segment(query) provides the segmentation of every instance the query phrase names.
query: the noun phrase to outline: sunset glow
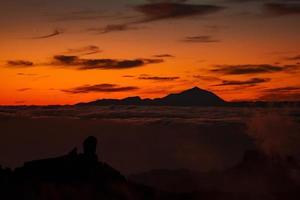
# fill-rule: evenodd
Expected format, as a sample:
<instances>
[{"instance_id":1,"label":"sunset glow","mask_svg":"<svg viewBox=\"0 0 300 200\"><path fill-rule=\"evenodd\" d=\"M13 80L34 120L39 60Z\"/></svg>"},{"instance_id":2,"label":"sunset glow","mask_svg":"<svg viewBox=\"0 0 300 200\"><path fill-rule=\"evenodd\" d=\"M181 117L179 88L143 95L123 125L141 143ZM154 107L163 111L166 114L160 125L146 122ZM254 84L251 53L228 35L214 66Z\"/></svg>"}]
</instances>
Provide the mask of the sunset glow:
<instances>
[{"instance_id":1,"label":"sunset glow","mask_svg":"<svg viewBox=\"0 0 300 200\"><path fill-rule=\"evenodd\" d=\"M114 0L107 1L91 0L82 1L78 0L43 1L35 0L12 0L0 2L0 39L0 77L1 105L32 105L71 104L103 98L122 98L130 96L140 96L144 98L155 98L196 86L212 91L228 101L246 100L295 101L300 100L300 25L300 5L298 1L251 1L207 0L174 1Z\"/></svg>"}]
</instances>

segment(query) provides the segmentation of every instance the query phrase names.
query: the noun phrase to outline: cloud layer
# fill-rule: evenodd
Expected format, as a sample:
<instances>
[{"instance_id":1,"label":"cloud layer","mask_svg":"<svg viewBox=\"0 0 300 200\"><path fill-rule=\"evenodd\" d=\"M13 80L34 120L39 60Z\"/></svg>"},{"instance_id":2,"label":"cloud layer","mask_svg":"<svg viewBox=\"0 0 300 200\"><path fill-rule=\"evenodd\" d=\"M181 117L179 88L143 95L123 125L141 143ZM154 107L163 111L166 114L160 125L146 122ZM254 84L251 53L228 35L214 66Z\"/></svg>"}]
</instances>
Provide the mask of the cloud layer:
<instances>
[{"instance_id":1,"label":"cloud layer","mask_svg":"<svg viewBox=\"0 0 300 200\"><path fill-rule=\"evenodd\" d=\"M146 75L142 75L137 78L140 80L145 80L160 81L174 81L180 79L180 77L176 76L154 76Z\"/></svg>"},{"instance_id":2,"label":"cloud layer","mask_svg":"<svg viewBox=\"0 0 300 200\"><path fill-rule=\"evenodd\" d=\"M271 79L267 78L251 78L253 79L239 81L235 80L223 80L221 84L215 85L218 86L233 86L238 85L253 86L263 83L265 83L271 81Z\"/></svg>"},{"instance_id":3,"label":"cloud layer","mask_svg":"<svg viewBox=\"0 0 300 200\"><path fill-rule=\"evenodd\" d=\"M168 19L173 19L184 18L194 16L201 16L219 12L219 11L223 11L224 7L214 5L210 5L192 4L185 3L186 1L178 0L180 1L150 1L150 3L148 3L136 6L135 9L136 10L144 15L144 19L140 20L139 23L146 22L156 21Z\"/></svg>"},{"instance_id":4,"label":"cloud layer","mask_svg":"<svg viewBox=\"0 0 300 200\"><path fill-rule=\"evenodd\" d=\"M90 46L86 46L78 48L72 48L68 49L66 53L68 54L75 55L83 56L86 55L90 55L98 53L102 52L101 51L99 47L94 45L88 45Z\"/></svg>"},{"instance_id":5,"label":"cloud layer","mask_svg":"<svg viewBox=\"0 0 300 200\"><path fill-rule=\"evenodd\" d=\"M7 62L7 66L12 67L30 67L34 66L34 63L30 61L24 60L10 60L8 61Z\"/></svg>"},{"instance_id":6,"label":"cloud layer","mask_svg":"<svg viewBox=\"0 0 300 200\"><path fill-rule=\"evenodd\" d=\"M186 42L199 43L213 43L220 42L220 40L216 39L211 36L207 35L204 35L200 36L191 36L187 37L182 41Z\"/></svg>"},{"instance_id":7,"label":"cloud layer","mask_svg":"<svg viewBox=\"0 0 300 200\"><path fill-rule=\"evenodd\" d=\"M300 86L291 86L287 87L283 87L267 89L263 90L261 95L259 98L260 100L273 101L300 101Z\"/></svg>"},{"instance_id":8,"label":"cloud layer","mask_svg":"<svg viewBox=\"0 0 300 200\"><path fill-rule=\"evenodd\" d=\"M121 92L137 90L140 88L132 86L127 86L125 87L114 84L97 84L95 85L86 85L73 88L69 89L61 90L64 92L74 94L87 93L104 92L108 93L117 92Z\"/></svg>"},{"instance_id":9,"label":"cloud layer","mask_svg":"<svg viewBox=\"0 0 300 200\"><path fill-rule=\"evenodd\" d=\"M49 34L35 37L30 38L32 39L45 39L53 37L60 35L64 33L62 30L56 29L54 30L53 31L53 32Z\"/></svg>"},{"instance_id":10,"label":"cloud layer","mask_svg":"<svg viewBox=\"0 0 300 200\"><path fill-rule=\"evenodd\" d=\"M234 75L253 74L270 73L281 72L289 72L294 71L299 69L299 65L286 65L282 66L266 64L257 64L259 65L251 64L246 64L244 65L216 65L215 68L210 70L211 72L216 73L227 75Z\"/></svg>"},{"instance_id":11,"label":"cloud layer","mask_svg":"<svg viewBox=\"0 0 300 200\"><path fill-rule=\"evenodd\" d=\"M271 14L278 16L291 15L300 15L300 4L298 3L266 3L264 6L265 10Z\"/></svg>"},{"instance_id":12,"label":"cloud layer","mask_svg":"<svg viewBox=\"0 0 300 200\"><path fill-rule=\"evenodd\" d=\"M74 68L80 70L87 70L98 69L107 70L120 69L124 69L140 67L150 64L154 64L163 62L163 60L161 59L135 59L131 60L125 59L127 60L107 59L82 59L77 56L57 55L56 55L52 64L53 65L57 65L65 67L69 67Z\"/></svg>"}]
</instances>

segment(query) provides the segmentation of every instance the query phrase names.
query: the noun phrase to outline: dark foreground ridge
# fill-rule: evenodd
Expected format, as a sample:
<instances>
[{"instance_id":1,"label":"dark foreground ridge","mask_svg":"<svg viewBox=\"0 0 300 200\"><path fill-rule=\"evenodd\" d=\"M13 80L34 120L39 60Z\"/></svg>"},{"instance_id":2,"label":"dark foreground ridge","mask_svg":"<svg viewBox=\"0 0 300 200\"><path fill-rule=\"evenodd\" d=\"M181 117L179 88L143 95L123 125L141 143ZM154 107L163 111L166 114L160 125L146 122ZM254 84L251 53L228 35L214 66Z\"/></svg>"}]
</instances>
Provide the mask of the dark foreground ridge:
<instances>
[{"instance_id":1,"label":"dark foreground ridge","mask_svg":"<svg viewBox=\"0 0 300 200\"><path fill-rule=\"evenodd\" d=\"M23 166L14 170L0 168L0 199L9 200L63 200L67 199L74 200L123 199L153 199L154 192L149 187L141 186L128 182L125 177L119 172L105 163L98 161L98 157L96 154L97 138L90 136L83 143L84 153L77 153L77 148L75 148L66 155L54 158L25 162Z\"/></svg>"},{"instance_id":2,"label":"dark foreground ridge","mask_svg":"<svg viewBox=\"0 0 300 200\"><path fill-rule=\"evenodd\" d=\"M300 102L277 101L275 102L258 101L250 102L244 101L246 102L228 102L223 99L212 92L198 88L197 86L193 88L189 89L179 93L174 94L170 94L166 96L161 98L151 99L143 99L138 96L133 97L129 97L122 99L100 99L95 101L84 103L79 103L75 105L80 106L103 106L118 105L155 106L192 106L207 107L211 106L216 107L276 107L295 106L300 107Z\"/></svg>"},{"instance_id":3,"label":"dark foreground ridge","mask_svg":"<svg viewBox=\"0 0 300 200\"><path fill-rule=\"evenodd\" d=\"M127 200L238 200L242 199L249 200L298 200L300 197L300 171L299 162L295 159L291 157L284 158L275 156L267 156L259 151L255 150L247 151L243 159L240 163L233 167L224 171L205 173L183 169L179 170L155 170L140 174L132 175L127 178L107 164L99 161L96 154L97 138L90 136L83 143L84 153L78 153L76 148L66 155L55 158L46 159L27 162L21 167L14 170L0 168L0 199L8 200Z\"/></svg>"}]
</instances>

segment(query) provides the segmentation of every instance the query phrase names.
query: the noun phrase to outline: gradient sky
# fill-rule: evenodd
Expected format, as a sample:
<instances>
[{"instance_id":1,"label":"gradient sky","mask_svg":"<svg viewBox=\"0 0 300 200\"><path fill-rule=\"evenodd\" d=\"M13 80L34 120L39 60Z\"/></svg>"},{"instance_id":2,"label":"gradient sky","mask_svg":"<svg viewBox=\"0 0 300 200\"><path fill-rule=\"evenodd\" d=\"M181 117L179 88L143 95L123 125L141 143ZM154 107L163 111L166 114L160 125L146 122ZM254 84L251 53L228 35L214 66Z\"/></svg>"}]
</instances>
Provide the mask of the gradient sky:
<instances>
[{"instance_id":1,"label":"gradient sky","mask_svg":"<svg viewBox=\"0 0 300 200\"><path fill-rule=\"evenodd\" d=\"M300 0L172 0L112 0L108 1L94 0L12 0L0 2L0 76L1 80L0 91L0 105L26 105L69 104L103 98L121 98L129 96L137 96L154 98L196 86L212 91L227 100L300 100Z\"/></svg>"}]
</instances>

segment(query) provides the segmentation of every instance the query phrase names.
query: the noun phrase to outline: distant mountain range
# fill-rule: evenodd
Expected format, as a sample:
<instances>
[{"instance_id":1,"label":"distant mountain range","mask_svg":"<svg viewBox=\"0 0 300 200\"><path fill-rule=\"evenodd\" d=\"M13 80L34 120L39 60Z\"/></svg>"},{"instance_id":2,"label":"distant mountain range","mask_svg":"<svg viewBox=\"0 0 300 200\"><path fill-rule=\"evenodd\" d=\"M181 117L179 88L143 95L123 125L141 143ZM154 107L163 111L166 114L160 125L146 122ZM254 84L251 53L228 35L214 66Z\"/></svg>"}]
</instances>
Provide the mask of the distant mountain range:
<instances>
[{"instance_id":1,"label":"distant mountain range","mask_svg":"<svg viewBox=\"0 0 300 200\"><path fill-rule=\"evenodd\" d=\"M161 98L149 99L142 99L138 96L134 97L130 97L122 99L102 99L86 103L80 103L76 105L80 105L117 105L146 105L169 106L223 106L227 104L227 102L215 94L209 91L204 90L197 87L186 90L180 93L170 94L166 96Z\"/></svg>"},{"instance_id":2,"label":"distant mountain range","mask_svg":"<svg viewBox=\"0 0 300 200\"><path fill-rule=\"evenodd\" d=\"M174 94L170 94L164 97L160 98L151 99L147 98L148 99L143 99L139 96L129 97L122 99L101 99L94 101L83 103L79 103L75 105L79 106L98 106L121 105L133 105L156 106L197 106L201 107L214 106L241 107L277 107L292 106L296 106L300 107L300 102L268 102L264 101L246 102L228 102L224 100L212 92L196 87L189 89L179 93Z\"/></svg>"}]
</instances>

